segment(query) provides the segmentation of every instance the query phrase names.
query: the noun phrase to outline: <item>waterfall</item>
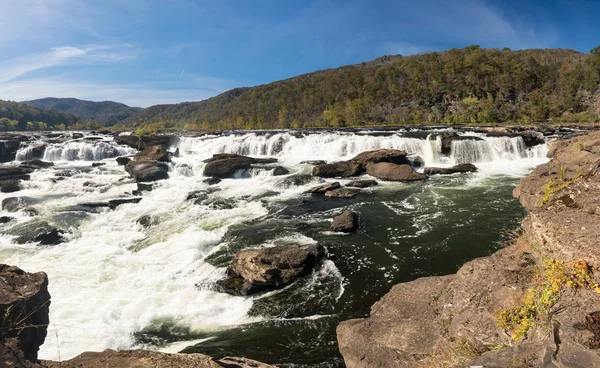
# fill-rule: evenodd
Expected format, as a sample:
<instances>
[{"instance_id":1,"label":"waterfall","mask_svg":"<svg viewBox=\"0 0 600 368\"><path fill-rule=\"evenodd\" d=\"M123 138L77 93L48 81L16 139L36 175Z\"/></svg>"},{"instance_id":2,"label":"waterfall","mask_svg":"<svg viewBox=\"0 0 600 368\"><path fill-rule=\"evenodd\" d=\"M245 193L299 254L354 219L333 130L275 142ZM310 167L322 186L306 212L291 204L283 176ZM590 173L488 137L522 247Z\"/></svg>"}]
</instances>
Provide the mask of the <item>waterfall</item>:
<instances>
[{"instance_id":1,"label":"waterfall","mask_svg":"<svg viewBox=\"0 0 600 368\"><path fill-rule=\"evenodd\" d=\"M452 152L449 157L441 154L441 140L438 135L434 140L431 135L424 139L404 136L402 132L387 133L375 132L362 132L358 133L344 132L305 133L301 135L293 132L284 132L261 134L253 132L218 136L216 135L200 137L183 137L178 145L183 155L197 155L203 157L209 157L217 153L229 153L252 156L262 156L275 157L288 164L297 164L306 160L323 160L331 162L349 159L364 151L379 149L394 149L405 150L409 155L420 156L427 165L448 165L467 162L474 163L513 160L544 157L547 149L545 144L528 149L521 137L487 137L482 134L468 133L479 140L462 140L452 142Z\"/></svg>"},{"instance_id":2,"label":"waterfall","mask_svg":"<svg viewBox=\"0 0 600 368\"><path fill-rule=\"evenodd\" d=\"M99 161L104 159L133 154L138 151L128 147L120 146L113 142L106 142L102 141L98 142L74 141L64 143L51 145L47 147L44 153L43 159L47 161L74 161L78 160L87 161Z\"/></svg>"}]
</instances>

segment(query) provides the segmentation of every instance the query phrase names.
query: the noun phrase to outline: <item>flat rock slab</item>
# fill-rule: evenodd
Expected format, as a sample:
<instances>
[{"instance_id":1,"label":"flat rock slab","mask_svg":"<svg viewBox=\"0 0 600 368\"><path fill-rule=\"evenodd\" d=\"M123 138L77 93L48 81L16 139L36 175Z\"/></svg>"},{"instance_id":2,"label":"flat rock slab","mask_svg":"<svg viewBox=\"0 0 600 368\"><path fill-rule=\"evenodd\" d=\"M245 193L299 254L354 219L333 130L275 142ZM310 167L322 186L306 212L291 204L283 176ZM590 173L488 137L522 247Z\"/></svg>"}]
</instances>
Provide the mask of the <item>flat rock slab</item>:
<instances>
[{"instance_id":1,"label":"flat rock slab","mask_svg":"<svg viewBox=\"0 0 600 368\"><path fill-rule=\"evenodd\" d=\"M354 198L361 191L357 189L339 188L334 190L326 191L324 195L327 197L332 198Z\"/></svg>"},{"instance_id":2,"label":"flat rock slab","mask_svg":"<svg viewBox=\"0 0 600 368\"><path fill-rule=\"evenodd\" d=\"M312 188L308 191L308 193L313 194L325 194L326 192L340 188L341 186L339 182L332 182L334 183L329 183L325 184Z\"/></svg>"},{"instance_id":3,"label":"flat rock slab","mask_svg":"<svg viewBox=\"0 0 600 368\"><path fill-rule=\"evenodd\" d=\"M408 182L425 180L429 177L425 175L417 172L408 164L399 165L394 163L380 162L382 163L370 164L367 167L367 173L372 176L385 181L395 181Z\"/></svg>"}]
</instances>

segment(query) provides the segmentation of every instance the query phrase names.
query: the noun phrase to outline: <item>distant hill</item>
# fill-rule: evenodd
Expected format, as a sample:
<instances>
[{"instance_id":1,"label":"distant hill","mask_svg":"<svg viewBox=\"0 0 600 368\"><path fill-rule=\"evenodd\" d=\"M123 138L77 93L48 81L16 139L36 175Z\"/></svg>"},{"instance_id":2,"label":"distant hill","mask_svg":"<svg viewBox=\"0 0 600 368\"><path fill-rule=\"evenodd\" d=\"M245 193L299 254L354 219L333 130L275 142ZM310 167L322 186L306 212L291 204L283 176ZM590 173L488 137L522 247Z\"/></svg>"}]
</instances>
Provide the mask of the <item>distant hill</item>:
<instances>
[{"instance_id":1,"label":"distant hill","mask_svg":"<svg viewBox=\"0 0 600 368\"><path fill-rule=\"evenodd\" d=\"M0 130L37 130L54 129L77 128L82 128L83 124L78 123L81 119L71 114L62 112L55 110L48 110L39 108L29 104L0 100Z\"/></svg>"},{"instance_id":2,"label":"distant hill","mask_svg":"<svg viewBox=\"0 0 600 368\"><path fill-rule=\"evenodd\" d=\"M363 126L373 124L495 123L502 122L543 122L551 119L563 121L598 121L600 114L600 49L596 48L589 54L567 49L536 49L515 51L508 49L483 49L476 45L464 48L404 57L399 55L387 56L365 63L309 73L285 80L249 88L237 88L204 101L152 106L117 124L123 127L149 126L154 127L205 129Z\"/></svg>"},{"instance_id":3,"label":"distant hill","mask_svg":"<svg viewBox=\"0 0 600 368\"><path fill-rule=\"evenodd\" d=\"M73 98L56 98L49 97L24 102L45 109L52 109L72 114L83 120L89 120L97 123L103 126L111 126L121 121L126 119L142 110L142 108L128 106L120 103L109 101L98 102L81 100Z\"/></svg>"}]
</instances>

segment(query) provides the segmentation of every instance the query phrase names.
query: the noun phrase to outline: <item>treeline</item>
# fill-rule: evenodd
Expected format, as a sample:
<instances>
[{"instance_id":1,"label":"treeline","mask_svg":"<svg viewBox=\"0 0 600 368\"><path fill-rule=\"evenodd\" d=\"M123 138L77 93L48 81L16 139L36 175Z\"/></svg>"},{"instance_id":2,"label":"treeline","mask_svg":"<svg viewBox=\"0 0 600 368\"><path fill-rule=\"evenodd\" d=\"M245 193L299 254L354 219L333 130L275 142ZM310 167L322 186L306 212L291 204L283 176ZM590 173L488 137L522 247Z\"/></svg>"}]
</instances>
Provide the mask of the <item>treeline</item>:
<instances>
[{"instance_id":1,"label":"treeline","mask_svg":"<svg viewBox=\"0 0 600 368\"><path fill-rule=\"evenodd\" d=\"M98 129L99 125L90 121L83 121L73 115L53 110L49 110L41 109L29 104L0 100L0 130L3 131L15 130L19 131L46 130L77 130Z\"/></svg>"},{"instance_id":2,"label":"treeline","mask_svg":"<svg viewBox=\"0 0 600 368\"><path fill-rule=\"evenodd\" d=\"M151 106L119 124L126 127L145 125L154 128L217 129L252 129L316 127L336 127L391 124L522 123L555 121L574 122L598 121L600 114L600 48L594 49L588 54L566 49L537 49L517 51L506 49L483 49L476 45L460 49L410 56L386 56L367 63L320 71L257 87L235 89L201 102Z\"/></svg>"},{"instance_id":3,"label":"treeline","mask_svg":"<svg viewBox=\"0 0 600 368\"><path fill-rule=\"evenodd\" d=\"M56 110L72 114L82 120L86 120L93 121L103 126L111 126L119 122L128 118L143 109L129 106L111 101L106 101L100 102L81 100L73 98L54 98L50 97L41 99L26 101L27 104L33 105L39 108Z\"/></svg>"}]
</instances>

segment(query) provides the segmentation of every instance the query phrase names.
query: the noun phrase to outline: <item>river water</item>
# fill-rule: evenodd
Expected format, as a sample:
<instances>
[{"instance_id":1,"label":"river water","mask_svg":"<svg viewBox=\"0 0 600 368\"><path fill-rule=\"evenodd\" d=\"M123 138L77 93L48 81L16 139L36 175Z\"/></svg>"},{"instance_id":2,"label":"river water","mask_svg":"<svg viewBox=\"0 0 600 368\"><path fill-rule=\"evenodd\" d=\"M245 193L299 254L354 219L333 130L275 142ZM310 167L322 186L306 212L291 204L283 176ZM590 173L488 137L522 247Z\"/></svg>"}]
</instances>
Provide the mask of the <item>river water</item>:
<instances>
[{"instance_id":1,"label":"river water","mask_svg":"<svg viewBox=\"0 0 600 368\"><path fill-rule=\"evenodd\" d=\"M424 276L449 274L473 258L488 255L498 248L507 231L517 227L525 212L510 194L520 178L546 159L546 144L528 148L520 137L489 137L474 133L462 133L482 137L483 141L454 141L451 156L442 156L439 140L427 139L427 132L414 133L385 131L300 133L285 131L265 134L243 133L222 136L182 137L178 145L180 156L173 159L169 180L156 182L152 191L145 192L140 203L91 211L80 208L77 204L121 198L137 187L113 157L136 153L132 148L116 145L108 135L97 141L73 141L48 145L43 159L54 162L56 167L35 171L19 193L0 193L0 200L15 195L35 198L40 218L66 231L67 241L57 246L17 245L9 229L35 219L24 213L0 213L17 217L16 221L0 226L0 262L18 266L29 272L46 271L52 297L49 334L40 352L40 359L69 359L84 351L141 347L166 351L202 352L214 356L243 356L288 367L333 367L344 366L336 347L335 327L341 320L367 316L371 305L384 295L394 284ZM198 206L185 198L192 192L205 189L202 160L216 153L235 153L259 157L274 157L293 174L310 173L312 166L300 163L306 160L336 161L350 158L363 151L381 148L403 149L422 158L426 165L446 166L470 161L478 166L478 173L437 176L420 183L386 183L364 190L354 199L332 199L302 194L321 181L317 178L300 185L290 185L284 176L272 176L271 171L255 170L212 187L207 200ZM237 251L247 248L287 244L307 244L318 242L326 248L330 258L309 276L284 289L253 297L233 296L220 292L216 285L225 275L225 267ZM331 218L344 209L352 209L361 213L362 227L356 234L344 235L328 232ZM150 214L152 226L144 228L135 221ZM32 153L26 148L19 152L16 160L24 160ZM92 168L92 161L107 164Z\"/></svg>"}]
</instances>

